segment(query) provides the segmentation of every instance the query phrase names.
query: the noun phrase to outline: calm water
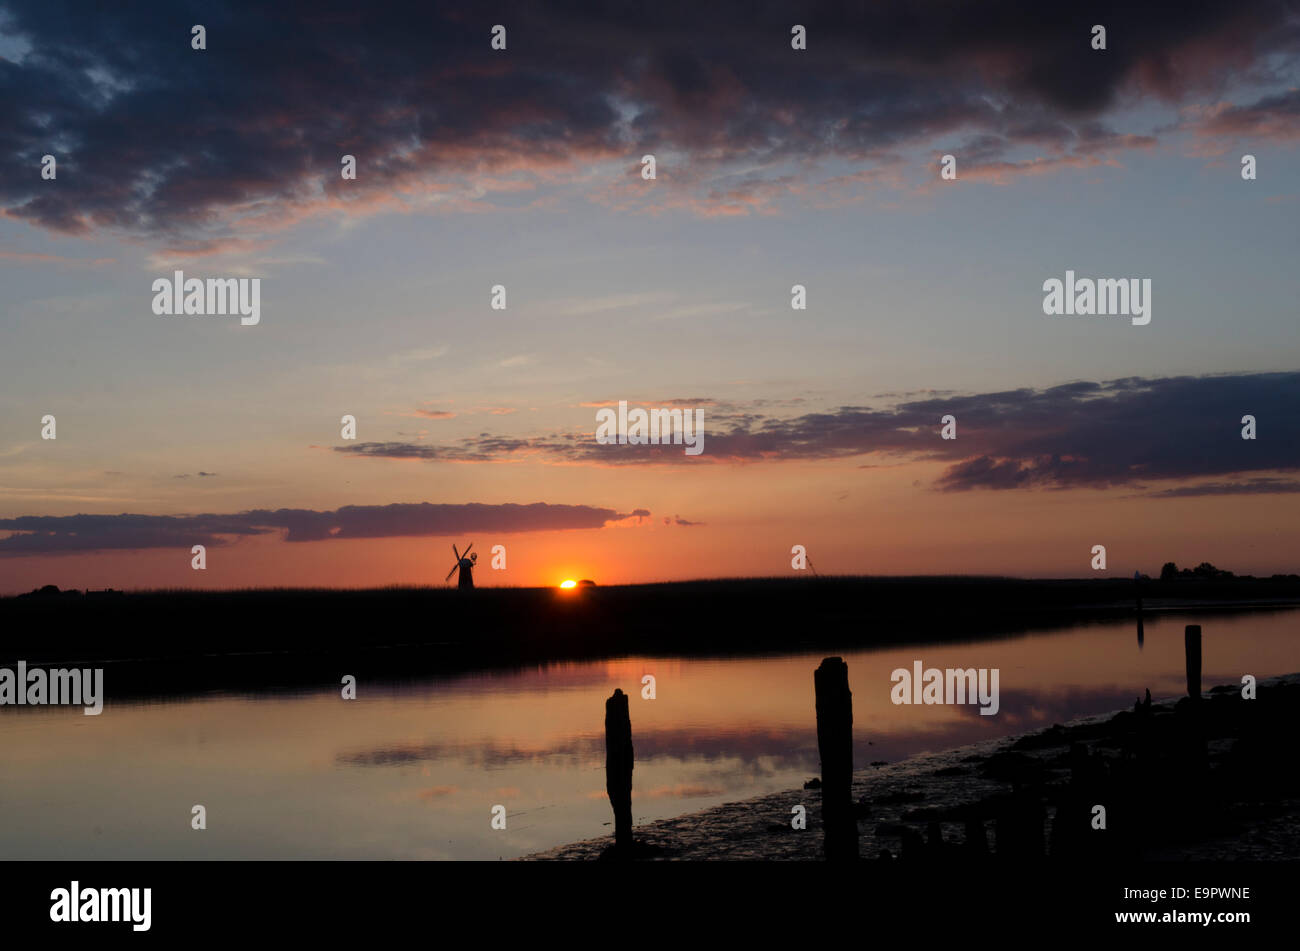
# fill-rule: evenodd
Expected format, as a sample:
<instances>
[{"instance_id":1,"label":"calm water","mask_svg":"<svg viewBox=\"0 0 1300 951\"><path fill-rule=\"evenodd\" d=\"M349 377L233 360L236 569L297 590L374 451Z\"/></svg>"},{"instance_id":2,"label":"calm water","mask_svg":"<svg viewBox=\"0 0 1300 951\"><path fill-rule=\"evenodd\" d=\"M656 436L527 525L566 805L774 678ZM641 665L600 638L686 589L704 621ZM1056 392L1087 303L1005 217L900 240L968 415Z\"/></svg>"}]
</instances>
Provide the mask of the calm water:
<instances>
[{"instance_id":1,"label":"calm water","mask_svg":"<svg viewBox=\"0 0 1300 951\"><path fill-rule=\"evenodd\" d=\"M514 673L486 673L397 685L361 682L357 701L342 701L337 689L272 696L218 695L194 700L113 704L110 678L104 714L89 718L76 709L0 708L0 858L331 858L490 859L515 856L611 832L603 769L603 703L616 686L630 694L635 750L635 821L664 818L799 785L818 772L812 687L819 654L735 659L642 658L556 665ZM1205 686L1300 671L1299 611L1227 615L1216 612L1148 620L1141 650L1132 623L1113 623L969 644L845 652L854 699L857 766L957 746L1129 705L1148 686L1156 699L1183 693L1183 627L1203 623ZM928 667L999 667L1001 710L996 717L979 716L975 707L892 705L889 672L919 659ZM207 808L207 830L190 830L191 807L198 802ZM640 678L649 672L657 678L657 699L640 699ZM507 807L507 830L490 828L492 806Z\"/></svg>"}]
</instances>

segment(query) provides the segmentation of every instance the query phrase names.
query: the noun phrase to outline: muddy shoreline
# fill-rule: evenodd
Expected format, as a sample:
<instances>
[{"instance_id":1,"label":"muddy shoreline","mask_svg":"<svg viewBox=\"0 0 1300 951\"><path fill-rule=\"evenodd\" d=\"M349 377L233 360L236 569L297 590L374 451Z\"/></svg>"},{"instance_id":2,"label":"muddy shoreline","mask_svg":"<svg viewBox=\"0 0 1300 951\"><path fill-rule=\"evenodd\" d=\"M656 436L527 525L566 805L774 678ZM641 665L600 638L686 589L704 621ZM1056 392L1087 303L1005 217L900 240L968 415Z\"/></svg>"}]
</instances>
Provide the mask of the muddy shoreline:
<instances>
[{"instance_id":1,"label":"muddy shoreline","mask_svg":"<svg viewBox=\"0 0 1300 951\"><path fill-rule=\"evenodd\" d=\"M1075 720L1040 731L913 757L898 763L855 770L852 795L858 804L859 855L864 860L935 864L1010 861L1300 860L1300 742L1300 676L1299 672L1258 682L1256 700L1243 699L1240 683L1215 686L1196 703L1187 697ZM821 795L816 789L794 789L634 827L638 858L673 861L724 860L818 861L822 858ZM613 858L611 834L529 855L521 860L589 860ZM796 805L806 808L807 828L796 831L790 822ZM1106 829L1095 829L1097 804L1106 807Z\"/></svg>"}]
</instances>

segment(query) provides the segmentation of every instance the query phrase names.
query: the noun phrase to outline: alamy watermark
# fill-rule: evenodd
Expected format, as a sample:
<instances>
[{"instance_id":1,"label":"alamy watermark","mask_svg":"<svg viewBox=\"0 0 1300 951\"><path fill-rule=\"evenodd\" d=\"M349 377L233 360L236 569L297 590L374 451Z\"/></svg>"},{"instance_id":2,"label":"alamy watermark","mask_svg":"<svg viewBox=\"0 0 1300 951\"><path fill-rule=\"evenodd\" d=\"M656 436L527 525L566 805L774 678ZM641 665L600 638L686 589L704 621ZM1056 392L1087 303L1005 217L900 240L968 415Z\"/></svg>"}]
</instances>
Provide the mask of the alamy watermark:
<instances>
[{"instance_id":1,"label":"alamy watermark","mask_svg":"<svg viewBox=\"0 0 1300 951\"><path fill-rule=\"evenodd\" d=\"M82 888L79 881L72 880L69 888L56 888L51 893L50 920L57 923L98 922L130 922L135 932L149 931L151 926L151 888Z\"/></svg>"},{"instance_id":2,"label":"alamy watermark","mask_svg":"<svg viewBox=\"0 0 1300 951\"><path fill-rule=\"evenodd\" d=\"M911 671L904 668L895 669L890 676L894 686L891 690L891 699L894 704L980 704L980 715L996 715L999 709L999 668L940 669L936 668L923 669L921 660L916 660Z\"/></svg>"},{"instance_id":3,"label":"alamy watermark","mask_svg":"<svg viewBox=\"0 0 1300 951\"><path fill-rule=\"evenodd\" d=\"M597 426L595 434L596 442L602 445L683 445L685 454L693 456L702 453L704 438L704 416L702 408L653 408L649 410L637 407L629 411L627 401L619 401L617 413L610 407L599 409L596 414Z\"/></svg>"},{"instance_id":4,"label":"alamy watermark","mask_svg":"<svg viewBox=\"0 0 1300 951\"><path fill-rule=\"evenodd\" d=\"M260 278L209 278L205 280L185 277L182 270L176 270L172 278L159 278L152 283L152 290L156 293L151 306L155 315L205 315L212 316L241 315L240 325L251 326L260 322Z\"/></svg>"},{"instance_id":5,"label":"alamy watermark","mask_svg":"<svg viewBox=\"0 0 1300 951\"><path fill-rule=\"evenodd\" d=\"M16 669L0 668L0 705L83 705L87 716L98 716L103 710L103 669L56 669L28 668L25 661L18 661Z\"/></svg>"},{"instance_id":6,"label":"alamy watermark","mask_svg":"<svg viewBox=\"0 0 1300 951\"><path fill-rule=\"evenodd\" d=\"M1074 270L1067 270L1064 282L1053 277L1045 281L1042 288L1046 295L1043 302L1043 312L1050 316L1070 315L1093 316L1131 316L1133 326L1147 325L1151 319L1151 279L1076 278Z\"/></svg>"}]
</instances>

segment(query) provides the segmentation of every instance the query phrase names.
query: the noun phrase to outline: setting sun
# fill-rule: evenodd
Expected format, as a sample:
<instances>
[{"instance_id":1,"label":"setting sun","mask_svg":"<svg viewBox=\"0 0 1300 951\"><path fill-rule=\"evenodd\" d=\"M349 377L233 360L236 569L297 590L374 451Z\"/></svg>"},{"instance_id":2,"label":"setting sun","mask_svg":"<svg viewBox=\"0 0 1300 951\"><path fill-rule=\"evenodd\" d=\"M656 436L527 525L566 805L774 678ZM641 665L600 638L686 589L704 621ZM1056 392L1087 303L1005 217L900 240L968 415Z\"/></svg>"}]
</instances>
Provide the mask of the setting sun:
<instances>
[{"instance_id":1,"label":"setting sun","mask_svg":"<svg viewBox=\"0 0 1300 951\"><path fill-rule=\"evenodd\" d=\"M577 587L577 582L571 579L563 581L559 586L564 589L571 589Z\"/></svg>"}]
</instances>

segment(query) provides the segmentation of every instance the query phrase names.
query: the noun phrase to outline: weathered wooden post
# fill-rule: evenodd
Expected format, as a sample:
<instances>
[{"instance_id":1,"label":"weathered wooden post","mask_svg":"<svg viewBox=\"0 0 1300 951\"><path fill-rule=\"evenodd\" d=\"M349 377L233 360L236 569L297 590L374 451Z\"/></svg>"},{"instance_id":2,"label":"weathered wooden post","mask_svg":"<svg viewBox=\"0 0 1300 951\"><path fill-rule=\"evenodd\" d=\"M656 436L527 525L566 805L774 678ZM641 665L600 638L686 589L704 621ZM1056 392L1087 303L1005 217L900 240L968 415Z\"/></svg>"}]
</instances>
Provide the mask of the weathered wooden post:
<instances>
[{"instance_id":1,"label":"weathered wooden post","mask_svg":"<svg viewBox=\"0 0 1300 951\"><path fill-rule=\"evenodd\" d=\"M631 802L633 764L634 759L628 702L628 696L617 688L605 704L606 760L606 777L607 793L614 813L615 825L615 851L630 855L632 844L632 825Z\"/></svg>"},{"instance_id":2,"label":"weathered wooden post","mask_svg":"<svg viewBox=\"0 0 1300 951\"><path fill-rule=\"evenodd\" d=\"M1200 704L1202 671L1202 641L1200 625L1186 625L1185 633L1186 668L1188 695L1195 702L1188 710L1189 716L1185 718L1186 742L1186 759L1183 766L1187 771L1187 784L1192 787L1195 796L1179 801L1179 807L1186 811L1187 821L1201 808L1203 788L1198 780L1202 779L1208 769L1208 738L1206 730L1206 718L1207 708Z\"/></svg>"},{"instance_id":3,"label":"weathered wooden post","mask_svg":"<svg viewBox=\"0 0 1300 951\"><path fill-rule=\"evenodd\" d=\"M853 809L851 785L853 768L852 737L852 699L848 684L847 665L839 656L823 659L814 674L818 745L821 764L822 792L822 815L824 834L824 854L827 861L852 861L858 858L858 831Z\"/></svg>"},{"instance_id":4,"label":"weathered wooden post","mask_svg":"<svg viewBox=\"0 0 1300 951\"><path fill-rule=\"evenodd\" d=\"M1200 699L1201 690L1202 652L1201 625L1186 625L1185 630L1186 673L1188 696L1194 699Z\"/></svg>"}]
</instances>

